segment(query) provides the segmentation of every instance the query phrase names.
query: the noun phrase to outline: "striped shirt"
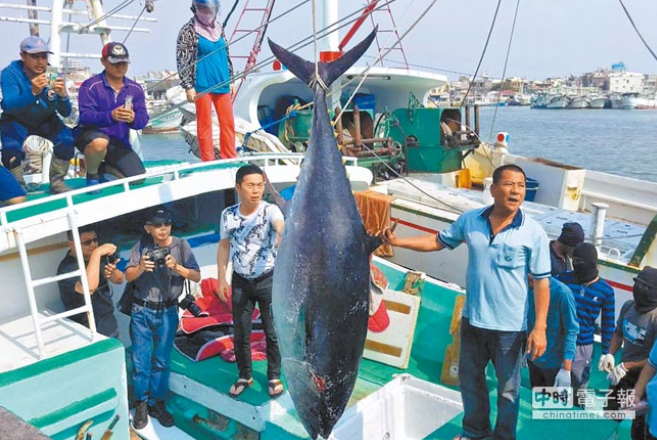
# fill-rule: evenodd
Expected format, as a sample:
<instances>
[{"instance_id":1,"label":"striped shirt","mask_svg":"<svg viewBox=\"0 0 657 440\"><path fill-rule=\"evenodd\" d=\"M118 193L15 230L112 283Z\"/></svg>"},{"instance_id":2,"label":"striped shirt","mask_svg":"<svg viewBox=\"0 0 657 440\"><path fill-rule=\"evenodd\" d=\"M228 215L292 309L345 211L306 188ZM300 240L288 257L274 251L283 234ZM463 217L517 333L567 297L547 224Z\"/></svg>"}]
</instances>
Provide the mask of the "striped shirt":
<instances>
[{"instance_id":1,"label":"striped shirt","mask_svg":"<svg viewBox=\"0 0 657 440\"><path fill-rule=\"evenodd\" d=\"M593 344L594 340L595 322L600 314L601 316L602 355L608 353L612 337L615 330L615 297L613 289L608 283L601 278L596 282L586 286L579 284L574 273L567 273L558 278L571 289L574 294L576 300L578 317L580 329L577 340L577 345L588 345Z\"/></svg>"}]
</instances>

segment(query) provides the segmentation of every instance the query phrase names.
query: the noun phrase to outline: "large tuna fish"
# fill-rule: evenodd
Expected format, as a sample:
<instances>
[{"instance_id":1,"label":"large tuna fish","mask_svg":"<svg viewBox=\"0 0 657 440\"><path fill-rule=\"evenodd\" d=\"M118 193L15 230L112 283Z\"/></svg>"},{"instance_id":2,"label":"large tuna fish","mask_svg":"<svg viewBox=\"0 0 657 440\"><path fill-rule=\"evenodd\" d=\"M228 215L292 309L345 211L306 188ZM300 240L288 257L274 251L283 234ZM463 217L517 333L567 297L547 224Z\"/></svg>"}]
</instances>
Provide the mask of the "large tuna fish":
<instances>
[{"instance_id":1,"label":"large tuna fish","mask_svg":"<svg viewBox=\"0 0 657 440\"><path fill-rule=\"evenodd\" d=\"M293 73L314 90L314 105L311 137L295 193L290 205L273 280L273 313L282 356L282 363L292 399L304 426L314 440L319 436L327 438L343 412L354 387L367 333L370 276L369 256L381 243L380 239L367 235L356 205L332 128L326 101L326 88L341 75L367 50L375 35L374 31L366 39L333 63L319 63L320 82L315 76L315 64L304 60L270 41L270 47L278 59Z\"/></svg>"}]
</instances>

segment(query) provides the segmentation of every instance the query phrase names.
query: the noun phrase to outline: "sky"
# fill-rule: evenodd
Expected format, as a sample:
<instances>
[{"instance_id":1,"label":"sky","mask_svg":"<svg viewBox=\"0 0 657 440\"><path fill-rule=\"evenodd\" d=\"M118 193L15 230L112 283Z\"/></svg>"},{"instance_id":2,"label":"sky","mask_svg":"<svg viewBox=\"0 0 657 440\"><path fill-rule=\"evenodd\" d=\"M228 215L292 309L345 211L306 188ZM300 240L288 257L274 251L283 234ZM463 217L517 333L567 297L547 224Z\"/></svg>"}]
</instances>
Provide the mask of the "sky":
<instances>
[{"instance_id":1,"label":"sky","mask_svg":"<svg viewBox=\"0 0 657 440\"><path fill-rule=\"evenodd\" d=\"M641 43L623 12L618 0L521 0L517 22L506 75L533 79L580 74L623 61L630 72L657 73L657 62ZM480 57L497 4L496 0L440 0L426 13L427 8L434 0L394 0L391 6L399 32L404 33L417 19L422 20L402 43L410 63L457 79L459 73L472 75ZM126 43L131 55L130 75L140 75L152 70L175 69L175 45L179 29L191 16L189 0L156 0L154 13L148 15L157 19L157 23L149 23L150 33L132 33ZM480 71L493 78L501 78L517 0L502 0L495 28ZM285 46L312 35L312 9L310 1L294 12L270 24L266 36ZM657 3L653 0L623 0L644 38L657 52L657 27L653 23L657 13ZM0 21L0 65L4 66L17 57L19 41L29 33L27 25ZM92 35L72 35L71 52L100 52L100 39ZM341 18L363 6L367 0L338 0ZM282 14L303 0L277 0L272 17ZM231 47L231 55L246 54L254 39L250 37ZM262 16L251 12L246 15L240 28L254 29ZM132 0L131 4L119 13L138 15L145 0ZM351 44L365 36L373 27L368 19ZM378 12L376 17L381 29L389 28L386 15ZM239 13L235 13L227 27L229 37L237 24ZM120 4L124 0L103 0L106 11ZM234 0L221 0L223 15L227 14ZM86 60L94 73L101 70L100 61ZM311 45L298 53L309 59L314 59ZM126 32L113 32L114 41L123 41ZM264 61L271 54L265 44L259 60ZM388 57L392 61L401 60L400 54L394 50ZM116 25L131 27L131 21L113 20ZM250 0L252 8L265 4L266 0ZM49 27L41 25L41 34L47 38L50 32ZM320 0L318 4L318 29L322 27ZM1 10L0 15L16 16L17 11ZM51 5L49 0L39 0L39 6ZM24 6L25 0L6 0ZM377 55L376 49L370 49L369 56ZM240 0L238 11L248 0ZM347 29L342 29L339 35L344 36ZM235 59L237 66L244 63Z\"/></svg>"}]
</instances>

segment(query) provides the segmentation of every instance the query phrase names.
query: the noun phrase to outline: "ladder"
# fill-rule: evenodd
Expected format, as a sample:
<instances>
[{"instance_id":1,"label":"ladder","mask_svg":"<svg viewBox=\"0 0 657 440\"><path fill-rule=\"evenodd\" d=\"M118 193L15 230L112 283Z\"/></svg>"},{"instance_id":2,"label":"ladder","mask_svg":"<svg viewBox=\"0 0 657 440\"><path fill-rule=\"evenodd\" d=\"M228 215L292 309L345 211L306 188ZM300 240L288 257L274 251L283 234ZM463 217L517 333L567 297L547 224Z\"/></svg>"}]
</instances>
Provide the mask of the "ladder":
<instances>
[{"instance_id":1,"label":"ladder","mask_svg":"<svg viewBox=\"0 0 657 440\"><path fill-rule=\"evenodd\" d=\"M406 69L409 69L408 61L404 50L402 44L390 6L386 1L382 7L376 7L379 0L369 0L369 4L373 8L370 15L373 27L379 24L379 28L376 36L376 40L381 61L381 65L384 66L383 54L389 49L395 50L400 52ZM390 47L385 47L384 44L390 44ZM385 27L382 22L386 23Z\"/></svg>"},{"instance_id":2,"label":"ladder","mask_svg":"<svg viewBox=\"0 0 657 440\"><path fill-rule=\"evenodd\" d=\"M79 270L54 276L37 279L32 278L27 248L28 243L21 228L14 228L15 237L20 256L24 279L27 291L38 349L39 361L47 357L42 329L48 323L82 313L87 313L89 325L89 335L92 343L95 339L97 334L85 264L79 234L75 210L68 210L67 215L69 227L72 232ZM80 307L60 313L42 317L38 309L35 288L44 285L56 283L69 278L80 277L83 289L84 305Z\"/></svg>"},{"instance_id":3,"label":"ladder","mask_svg":"<svg viewBox=\"0 0 657 440\"><path fill-rule=\"evenodd\" d=\"M241 70L236 67L235 72L243 72L243 75L234 92L233 99L234 100L251 69L256 65L257 57L260 53L262 44L275 2L275 0L246 0L245 6L242 10L229 41L230 45L237 37L254 31L250 26L242 21L248 16L250 20L255 19L254 14L262 14L258 30L255 34L255 41L248 55L231 55L231 59L245 60L243 65L240 63Z\"/></svg>"}]
</instances>

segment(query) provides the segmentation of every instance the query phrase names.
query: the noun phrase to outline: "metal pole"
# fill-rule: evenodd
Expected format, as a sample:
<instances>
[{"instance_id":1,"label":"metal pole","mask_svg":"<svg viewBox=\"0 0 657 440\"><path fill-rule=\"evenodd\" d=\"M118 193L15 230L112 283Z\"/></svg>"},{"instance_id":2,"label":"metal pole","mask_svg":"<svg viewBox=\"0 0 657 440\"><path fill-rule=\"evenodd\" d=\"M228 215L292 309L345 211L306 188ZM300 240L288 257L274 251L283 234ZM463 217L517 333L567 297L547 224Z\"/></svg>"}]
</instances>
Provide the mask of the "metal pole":
<instances>
[{"instance_id":1,"label":"metal pole","mask_svg":"<svg viewBox=\"0 0 657 440\"><path fill-rule=\"evenodd\" d=\"M37 23L31 23L29 27L30 29L30 35L33 36L39 36L39 27ZM37 20L38 19L38 15L37 10L33 9L29 9L28 12L28 17L33 20ZM36 0L27 0L27 5L29 6L36 7L37 5Z\"/></svg>"},{"instance_id":2,"label":"metal pole","mask_svg":"<svg viewBox=\"0 0 657 440\"><path fill-rule=\"evenodd\" d=\"M103 7L101 0L90 0L92 15L94 20L97 20L104 15ZM109 33L100 33L101 43L103 46L111 41ZM108 28L107 21L104 19L98 22L97 25L101 27ZM57 1L62 1L60 0L54 0ZM53 7L54 10L54 4Z\"/></svg>"},{"instance_id":3,"label":"metal pole","mask_svg":"<svg viewBox=\"0 0 657 440\"><path fill-rule=\"evenodd\" d=\"M14 230L15 237L21 261L21 265L23 270L24 280L28 295L28 298L32 317L39 355L39 359L44 359L46 356L42 332L39 320L39 314L29 263L28 254L25 241L21 230Z\"/></svg>"},{"instance_id":4,"label":"metal pole","mask_svg":"<svg viewBox=\"0 0 657 440\"><path fill-rule=\"evenodd\" d=\"M77 213L71 209L68 213L69 227L73 238L78 266L80 270L80 279L82 286L85 305L88 309L87 313L90 331L90 337L93 342L95 340L96 328L95 319L92 306L91 297L86 269L86 266L83 255L77 222Z\"/></svg>"},{"instance_id":5,"label":"metal pole","mask_svg":"<svg viewBox=\"0 0 657 440\"><path fill-rule=\"evenodd\" d=\"M592 204L593 210L593 214L591 238L592 243L596 248L599 254L601 250L602 241L604 234L604 226L606 215L609 205L604 203L597 202Z\"/></svg>"},{"instance_id":6,"label":"metal pole","mask_svg":"<svg viewBox=\"0 0 657 440\"><path fill-rule=\"evenodd\" d=\"M60 30L62 26L63 16L64 0L53 0L52 2L50 36L50 42L49 46L52 53L49 57L49 61L51 65L60 69L62 68L61 63L61 39Z\"/></svg>"}]
</instances>

